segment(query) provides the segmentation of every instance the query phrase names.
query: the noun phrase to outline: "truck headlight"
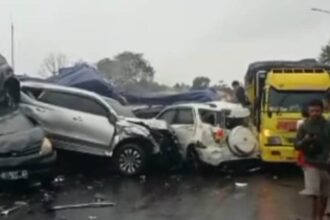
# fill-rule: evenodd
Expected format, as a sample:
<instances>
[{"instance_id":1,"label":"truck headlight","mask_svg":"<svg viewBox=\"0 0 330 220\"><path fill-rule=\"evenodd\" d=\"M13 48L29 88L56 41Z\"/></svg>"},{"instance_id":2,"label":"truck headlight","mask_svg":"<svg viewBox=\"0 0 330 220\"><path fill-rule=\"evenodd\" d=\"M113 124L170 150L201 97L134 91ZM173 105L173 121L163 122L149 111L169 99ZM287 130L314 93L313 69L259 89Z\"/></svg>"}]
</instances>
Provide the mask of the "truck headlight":
<instances>
[{"instance_id":1,"label":"truck headlight","mask_svg":"<svg viewBox=\"0 0 330 220\"><path fill-rule=\"evenodd\" d=\"M52 152L53 148L52 150L52 145L50 141L46 138L45 137L42 143L41 148L41 149L39 153L42 155L46 155Z\"/></svg>"},{"instance_id":2,"label":"truck headlight","mask_svg":"<svg viewBox=\"0 0 330 220\"><path fill-rule=\"evenodd\" d=\"M282 142L280 137L278 136L269 136L271 137L267 137L267 144L270 145L276 145L274 146L282 145Z\"/></svg>"}]
</instances>

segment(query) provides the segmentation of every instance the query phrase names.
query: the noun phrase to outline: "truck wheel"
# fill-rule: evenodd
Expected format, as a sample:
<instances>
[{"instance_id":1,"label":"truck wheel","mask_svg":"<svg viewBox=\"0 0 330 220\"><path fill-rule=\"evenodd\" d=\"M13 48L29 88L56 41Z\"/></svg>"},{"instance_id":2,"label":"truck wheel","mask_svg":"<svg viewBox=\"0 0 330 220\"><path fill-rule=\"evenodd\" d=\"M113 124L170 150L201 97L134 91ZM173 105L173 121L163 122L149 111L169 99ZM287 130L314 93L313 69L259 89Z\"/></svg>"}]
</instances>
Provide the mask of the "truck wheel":
<instances>
[{"instance_id":1,"label":"truck wheel","mask_svg":"<svg viewBox=\"0 0 330 220\"><path fill-rule=\"evenodd\" d=\"M115 151L114 159L114 163L116 168L122 175L129 176L134 176L140 174L145 171L146 166L147 162L147 155L145 150L139 145L135 143L126 143L122 145Z\"/></svg>"}]
</instances>

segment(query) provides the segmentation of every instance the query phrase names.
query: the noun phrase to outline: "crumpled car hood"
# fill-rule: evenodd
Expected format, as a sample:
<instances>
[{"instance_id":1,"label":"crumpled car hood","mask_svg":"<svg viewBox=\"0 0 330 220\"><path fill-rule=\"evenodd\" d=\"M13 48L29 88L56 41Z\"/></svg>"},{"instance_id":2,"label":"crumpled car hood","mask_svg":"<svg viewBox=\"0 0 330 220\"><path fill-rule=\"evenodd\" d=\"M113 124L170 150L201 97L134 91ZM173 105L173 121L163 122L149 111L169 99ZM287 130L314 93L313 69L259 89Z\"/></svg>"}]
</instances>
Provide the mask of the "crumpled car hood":
<instances>
[{"instance_id":1,"label":"crumpled car hood","mask_svg":"<svg viewBox=\"0 0 330 220\"><path fill-rule=\"evenodd\" d=\"M125 118L127 121L135 123L142 123L153 129L162 130L168 130L169 128L166 122L162 120L154 119L149 119L133 118Z\"/></svg>"},{"instance_id":2,"label":"crumpled car hood","mask_svg":"<svg viewBox=\"0 0 330 220\"><path fill-rule=\"evenodd\" d=\"M27 152L32 149L40 150L42 142L44 137L44 133L42 129L33 125L20 111L17 110L10 113L0 117L0 155L15 152L19 153L22 152Z\"/></svg>"}]
</instances>

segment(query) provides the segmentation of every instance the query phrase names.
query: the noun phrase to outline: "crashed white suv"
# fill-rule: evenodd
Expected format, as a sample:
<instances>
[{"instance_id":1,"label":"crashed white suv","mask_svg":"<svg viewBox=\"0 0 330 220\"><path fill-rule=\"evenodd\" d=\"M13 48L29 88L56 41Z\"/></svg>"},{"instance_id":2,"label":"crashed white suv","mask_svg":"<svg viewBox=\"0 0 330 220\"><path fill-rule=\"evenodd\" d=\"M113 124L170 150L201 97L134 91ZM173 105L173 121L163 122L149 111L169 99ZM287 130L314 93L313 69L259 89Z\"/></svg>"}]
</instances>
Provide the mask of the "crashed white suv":
<instances>
[{"instance_id":1,"label":"crashed white suv","mask_svg":"<svg viewBox=\"0 0 330 220\"><path fill-rule=\"evenodd\" d=\"M235 160L257 158L258 154L258 147L257 140L250 129L243 125L235 125L234 128L228 129L228 123L227 123L231 116L235 119L241 119L236 117L233 106L229 105L224 108L218 106L217 103L210 103L208 104L180 104L169 107L162 111L156 118L164 120L173 128L179 140L181 148L180 152L184 158L195 166L200 166L197 164L206 164L214 166L217 166L224 162Z\"/></svg>"}]
</instances>

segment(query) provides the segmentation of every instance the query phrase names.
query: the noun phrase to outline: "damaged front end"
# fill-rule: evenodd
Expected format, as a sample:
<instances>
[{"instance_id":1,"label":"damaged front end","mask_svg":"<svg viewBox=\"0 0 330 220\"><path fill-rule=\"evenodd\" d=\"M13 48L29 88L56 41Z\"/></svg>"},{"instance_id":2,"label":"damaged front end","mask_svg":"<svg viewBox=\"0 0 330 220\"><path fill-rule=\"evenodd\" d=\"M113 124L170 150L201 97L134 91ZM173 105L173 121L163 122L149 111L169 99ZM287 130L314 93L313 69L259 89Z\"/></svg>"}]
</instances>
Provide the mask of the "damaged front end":
<instances>
[{"instance_id":1,"label":"damaged front end","mask_svg":"<svg viewBox=\"0 0 330 220\"><path fill-rule=\"evenodd\" d=\"M178 139L174 132L168 125L165 121L153 119L143 119L134 118L130 119L126 119L133 123L143 127L148 130L148 132L153 140L156 142L159 149L159 154L155 157L151 160L160 167L167 169L174 169L180 167L182 164L182 157L179 151L180 148Z\"/></svg>"}]
</instances>

